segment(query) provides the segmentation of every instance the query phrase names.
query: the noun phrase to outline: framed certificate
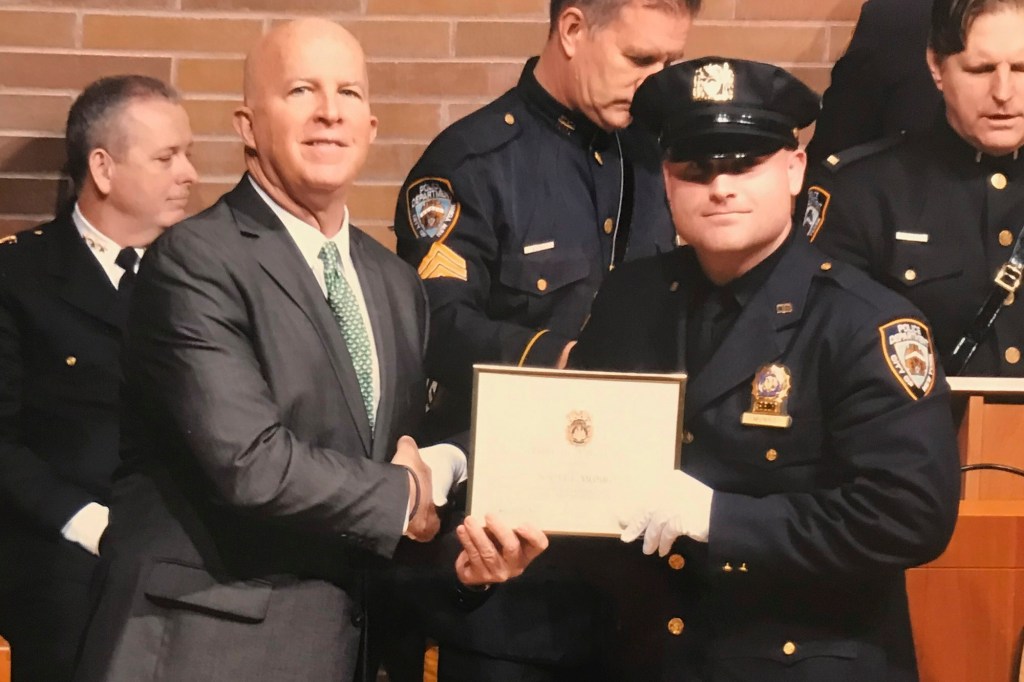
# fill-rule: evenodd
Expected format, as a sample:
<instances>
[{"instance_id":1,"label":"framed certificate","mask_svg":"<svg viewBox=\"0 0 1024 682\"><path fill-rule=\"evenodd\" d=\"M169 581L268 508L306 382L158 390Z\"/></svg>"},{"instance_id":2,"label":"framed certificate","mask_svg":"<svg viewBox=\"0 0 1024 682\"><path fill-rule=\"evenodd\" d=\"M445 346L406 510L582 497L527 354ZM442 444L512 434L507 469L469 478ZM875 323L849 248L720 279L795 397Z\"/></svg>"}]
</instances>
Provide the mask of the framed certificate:
<instances>
[{"instance_id":1,"label":"framed certificate","mask_svg":"<svg viewBox=\"0 0 1024 682\"><path fill-rule=\"evenodd\" d=\"M512 525L528 522L551 534L618 536L621 531L619 520L625 500L636 499L636 490L679 466L686 375L597 372L475 365L468 501L469 513L479 516L493 512Z\"/></svg>"}]
</instances>

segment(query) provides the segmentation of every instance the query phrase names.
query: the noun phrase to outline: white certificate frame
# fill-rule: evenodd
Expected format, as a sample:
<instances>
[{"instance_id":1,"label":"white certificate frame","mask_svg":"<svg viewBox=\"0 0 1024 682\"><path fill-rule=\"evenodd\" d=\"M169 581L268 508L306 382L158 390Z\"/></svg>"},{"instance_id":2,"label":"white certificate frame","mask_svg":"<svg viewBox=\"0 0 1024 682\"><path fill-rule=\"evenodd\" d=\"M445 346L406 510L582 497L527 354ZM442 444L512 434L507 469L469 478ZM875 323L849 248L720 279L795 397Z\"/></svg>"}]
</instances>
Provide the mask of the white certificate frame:
<instances>
[{"instance_id":1,"label":"white certificate frame","mask_svg":"<svg viewBox=\"0 0 1024 682\"><path fill-rule=\"evenodd\" d=\"M619 517L630 510L620 508L630 499L637 499L645 485L679 467L681 455L686 373L628 373L564 370L477 364L475 368L469 465L468 512L476 517L491 513L514 525L528 522L552 535L609 537L620 535Z\"/></svg>"}]
</instances>

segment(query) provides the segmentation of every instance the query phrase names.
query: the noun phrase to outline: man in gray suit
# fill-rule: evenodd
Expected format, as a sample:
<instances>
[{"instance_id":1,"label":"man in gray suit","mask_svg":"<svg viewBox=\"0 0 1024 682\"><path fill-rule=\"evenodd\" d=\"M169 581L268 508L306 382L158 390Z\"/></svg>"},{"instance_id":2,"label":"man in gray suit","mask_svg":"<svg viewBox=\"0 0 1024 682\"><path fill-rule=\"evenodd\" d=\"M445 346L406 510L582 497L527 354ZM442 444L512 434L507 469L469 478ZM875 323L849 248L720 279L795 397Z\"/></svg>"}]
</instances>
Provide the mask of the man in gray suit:
<instances>
[{"instance_id":1,"label":"man in gray suit","mask_svg":"<svg viewBox=\"0 0 1024 682\"><path fill-rule=\"evenodd\" d=\"M403 535L420 542L432 539L439 527L434 501L442 503L465 460L450 444L419 451L410 437L425 409L425 380L422 368L428 306L414 270L350 224L345 200L375 135L362 50L351 35L333 23L310 19L276 26L246 59L245 104L236 112L235 125L245 144L248 174L209 210L175 227L147 252L136 286L126 346L122 477L115 483L110 525L104 539L102 592L79 665L79 680L208 680L339 681L366 674L366 581L392 555ZM517 574L544 548L547 539L533 528L511 529L490 518L486 529L469 519L457 532L463 547L454 571L464 585L492 583Z\"/></svg>"}]
</instances>

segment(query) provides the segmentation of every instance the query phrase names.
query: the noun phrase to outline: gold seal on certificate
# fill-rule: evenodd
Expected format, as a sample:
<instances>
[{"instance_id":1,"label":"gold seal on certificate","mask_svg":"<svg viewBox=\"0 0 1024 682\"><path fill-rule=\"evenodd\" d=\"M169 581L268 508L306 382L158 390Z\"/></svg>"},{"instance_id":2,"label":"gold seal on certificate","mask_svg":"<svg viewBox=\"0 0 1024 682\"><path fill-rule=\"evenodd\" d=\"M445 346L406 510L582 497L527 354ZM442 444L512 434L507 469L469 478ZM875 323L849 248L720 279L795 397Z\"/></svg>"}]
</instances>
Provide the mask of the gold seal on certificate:
<instances>
[{"instance_id":1,"label":"gold seal on certificate","mask_svg":"<svg viewBox=\"0 0 1024 682\"><path fill-rule=\"evenodd\" d=\"M580 446L584 446L591 441L593 430L592 421L588 413L584 411L571 412L568 416L568 425L566 431L566 436L570 443Z\"/></svg>"},{"instance_id":2,"label":"gold seal on certificate","mask_svg":"<svg viewBox=\"0 0 1024 682\"><path fill-rule=\"evenodd\" d=\"M477 516L493 512L512 524L528 522L551 534L616 536L620 533L618 500L635 498L637 488L670 472L679 465L685 375L591 372L479 365L474 368L473 426L469 464L469 512Z\"/></svg>"},{"instance_id":3,"label":"gold seal on certificate","mask_svg":"<svg viewBox=\"0 0 1024 682\"><path fill-rule=\"evenodd\" d=\"M790 371L785 366L777 364L764 365L756 372L752 385L752 397L751 410L742 414L741 423L745 425L778 428L787 428L791 426L792 419L787 412L788 398L791 387Z\"/></svg>"}]
</instances>

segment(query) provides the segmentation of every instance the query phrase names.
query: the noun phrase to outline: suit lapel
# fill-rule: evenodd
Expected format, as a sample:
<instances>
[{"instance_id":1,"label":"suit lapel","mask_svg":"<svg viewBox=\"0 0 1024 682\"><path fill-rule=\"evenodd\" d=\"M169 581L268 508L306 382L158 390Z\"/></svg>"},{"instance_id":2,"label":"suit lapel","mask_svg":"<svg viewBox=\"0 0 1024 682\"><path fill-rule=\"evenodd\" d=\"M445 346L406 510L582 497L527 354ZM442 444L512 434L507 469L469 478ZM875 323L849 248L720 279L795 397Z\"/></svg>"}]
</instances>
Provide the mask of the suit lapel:
<instances>
[{"instance_id":1,"label":"suit lapel","mask_svg":"<svg viewBox=\"0 0 1024 682\"><path fill-rule=\"evenodd\" d=\"M372 327L380 377L380 398L376 413L373 459L383 461L393 454L388 451L392 446L387 437L379 437L386 435L393 420L394 400L398 393L395 374L395 362L396 354L394 321L390 313L393 307L390 303L386 286L377 261L370 256L365 246L366 235L350 225L350 237L351 251Z\"/></svg>"},{"instance_id":2,"label":"suit lapel","mask_svg":"<svg viewBox=\"0 0 1024 682\"><path fill-rule=\"evenodd\" d=\"M818 264L810 247L796 237L797 241L789 246L766 283L743 309L721 344L702 371L687 387L686 408L689 415L697 414L717 398L735 389L738 384L751 381L759 368L779 358L786 348L793 329L802 316L810 283ZM684 358L686 333L680 337Z\"/></svg>"},{"instance_id":3,"label":"suit lapel","mask_svg":"<svg viewBox=\"0 0 1024 682\"><path fill-rule=\"evenodd\" d=\"M64 214L56 220L50 229L54 230L53 248L49 249L47 269L62 299L91 316L118 328L124 328L123 310L119 307L116 291L100 265L80 236L69 214Z\"/></svg>"},{"instance_id":4,"label":"suit lapel","mask_svg":"<svg viewBox=\"0 0 1024 682\"><path fill-rule=\"evenodd\" d=\"M323 345L367 454L371 452L371 435L369 423L362 401L359 385L350 354L328 304L309 267L282 223L252 187L247 175L226 197L226 201L233 211L243 234L253 238L253 253L266 273L303 312L310 321Z\"/></svg>"}]
</instances>

